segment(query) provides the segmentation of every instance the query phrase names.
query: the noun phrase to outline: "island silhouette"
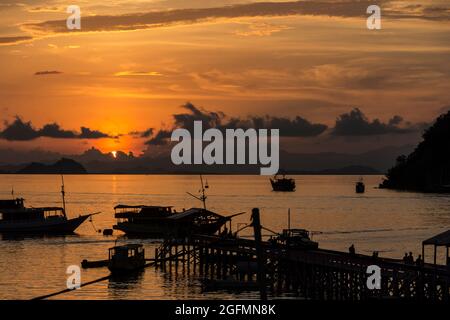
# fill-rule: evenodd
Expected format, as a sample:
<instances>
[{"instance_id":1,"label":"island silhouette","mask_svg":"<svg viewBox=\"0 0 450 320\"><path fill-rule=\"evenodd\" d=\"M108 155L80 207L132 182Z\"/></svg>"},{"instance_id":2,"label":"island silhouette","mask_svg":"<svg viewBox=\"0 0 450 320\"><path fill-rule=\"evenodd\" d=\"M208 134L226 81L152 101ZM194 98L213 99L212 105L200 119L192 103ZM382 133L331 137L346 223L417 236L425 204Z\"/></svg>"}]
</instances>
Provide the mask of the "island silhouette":
<instances>
[{"instance_id":1,"label":"island silhouette","mask_svg":"<svg viewBox=\"0 0 450 320\"><path fill-rule=\"evenodd\" d=\"M409 156L402 155L397 158L396 165L387 171L385 180L380 184L380 188L425 192L450 193L450 110L446 113L439 116L433 125L424 132L423 136L423 140Z\"/></svg>"},{"instance_id":2,"label":"island silhouette","mask_svg":"<svg viewBox=\"0 0 450 320\"><path fill-rule=\"evenodd\" d=\"M48 165L46 164L35 162L31 163L22 169L16 172L19 174L84 174L88 173L86 169L79 163L71 159L63 158L53 164Z\"/></svg>"}]
</instances>

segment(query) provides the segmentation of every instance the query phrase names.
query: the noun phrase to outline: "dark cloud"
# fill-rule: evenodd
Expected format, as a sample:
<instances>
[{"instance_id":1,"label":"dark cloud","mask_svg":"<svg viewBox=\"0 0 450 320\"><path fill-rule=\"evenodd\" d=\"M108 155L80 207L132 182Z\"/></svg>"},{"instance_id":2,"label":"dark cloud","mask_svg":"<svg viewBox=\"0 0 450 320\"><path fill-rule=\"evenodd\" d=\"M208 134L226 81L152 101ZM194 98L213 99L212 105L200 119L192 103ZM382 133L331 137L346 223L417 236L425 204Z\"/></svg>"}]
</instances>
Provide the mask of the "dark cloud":
<instances>
[{"instance_id":1,"label":"dark cloud","mask_svg":"<svg viewBox=\"0 0 450 320\"><path fill-rule=\"evenodd\" d=\"M114 137L102 132L97 130L92 130L89 128L85 127L81 127L81 132L77 137L81 139L92 139L111 138L116 138L118 137Z\"/></svg>"},{"instance_id":2,"label":"dark cloud","mask_svg":"<svg viewBox=\"0 0 450 320\"><path fill-rule=\"evenodd\" d=\"M112 138L117 138L102 132L85 127L81 127L81 133L75 133L77 132L62 129L57 123L47 124L40 129L34 128L31 122L25 122L19 117L18 117L11 123L5 123L5 128L0 133L0 139L11 141L30 141L42 137L65 139L89 139Z\"/></svg>"},{"instance_id":3,"label":"dark cloud","mask_svg":"<svg viewBox=\"0 0 450 320\"><path fill-rule=\"evenodd\" d=\"M133 136L137 138L150 138L154 133L154 128L150 128L144 131L134 131L129 133L129 135Z\"/></svg>"},{"instance_id":4,"label":"dark cloud","mask_svg":"<svg viewBox=\"0 0 450 320\"><path fill-rule=\"evenodd\" d=\"M172 131L166 130L161 130L157 132L157 133L154 137L145 143L147 145L158 146L165 145L169 143L171 137Z\"/></svg>"},{"instance_id":5,"label":"dark cloud","mask_svg":"<svg viewBox=\"0 0 450 320\"><path fill-rule=\"evenodd\" d=\"M385 123L378 119L369 120L360 109L356 108L348 113L343 114L338 117L336 121L335 126L332 131L332 134L338 136L366 136L388 134L401 134L414 132L423 128L425 124L418 124L414 125L408 122L404 122L403 118L397 115L392 118L386 123Z\"/></svg>"},{"instance_id":6,"label":"dark cloud","mask_svg":"<svg viewBox=\"0 0 450 320\"><path fill-rule=\"evenodd\" d=\"M313 137L322 134L328 127L323 124L316 124L298 116L293 119L267 116L263 117L229 118L222 112L212 112L199 108L189 102L182 106L187 112L173 115L174 121L174 127L170 130L161 130L151 139L146 143L149 145L162 145L166 144L170 141L171 133L175 128L183 128L193 132L194 121L202 121L203 129L216 128L224 132L227 129L234 129L241 128L245 130L251 128L258 129L279 129L281 137Z\"/></svg>"},{"instance_id":7,"label":"dark cloud","mask_svg":"<svg viewBox=\"0 0 450 320\"><path fill-rule=\"evenodd\" d=\"M77 136L74 132L61 129L59 125L56 123L52 123L54 124L48 124L46 125L40 130L38 132L40 136L55 138L76 138Z\"/></svg>"},{"instance_id":8,"label":"dark cloud","mask_svg":"<svg viewBox=\"0 0 450 320\"><path fill-rule=\"evenodd\" d=\"M116 31L146 29L182 23L189 24L205 21L209 19L251 17L302 15L321 15L343 17L367 17L366 11L369 5L376 4L380 5L391 2L381 0L375 1L369 0L349 1L306 1L284 2L264 2L230 5L220 7L196 8L143 12L121 15L99 15L83 17L82 29L76 32L109 31ZM424 9L418 13L411 14L406 8L386 8L383 12L383 17L414 18L441 20L449 20L448 10L444 8L439 8L429 11ZM58 33L73 32L68 30L64 20L25 24L24 28L36 33Z\"/></svg>"},{"instance_id":9,"label":"dark cloud","mask_svg":"<svg viewBox=\"0 0 450 320\"><path fill-rule=\"evenodd\" d=\"M56 71L39 71L34 74L34 75L38 76L49 75L55 75L62 74L62 72L58 71L54 70Z\"/></svg>"}]
</instances>

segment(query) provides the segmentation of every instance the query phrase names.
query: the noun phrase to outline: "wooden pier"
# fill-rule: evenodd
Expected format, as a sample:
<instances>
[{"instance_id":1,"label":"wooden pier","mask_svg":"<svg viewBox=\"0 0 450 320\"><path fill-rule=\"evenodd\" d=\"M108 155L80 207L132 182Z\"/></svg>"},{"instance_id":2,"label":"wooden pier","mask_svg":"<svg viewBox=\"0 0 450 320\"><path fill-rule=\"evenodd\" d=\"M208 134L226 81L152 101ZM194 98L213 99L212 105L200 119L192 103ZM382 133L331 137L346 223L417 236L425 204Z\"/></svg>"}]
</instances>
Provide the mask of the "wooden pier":
<instances>
[{"instance_id":1,"label":"wooden pier","mask_svg":"<svg viewBox=\"0 0 450 320\"><path fill-rule=\"evenodd\" d=\"M155 266L167 272L183 272L199 276L207 284L219 289L261 290L261 298L265 298L261 285L273 297L289 294L300 298L316 300L359 301L375 299L402 299L422 301L449 301L450 281L450 271L448 267L426 264L419 266L408 264L398 260L320 249L298 249L268 242L260 241L261 249L258 253L257 241L216 236L194 236L183 240L166 240L155 252ZM381 268L381 288L370 290L367 285L368 274L366 269L373 264ZM263 270L262 278L257 276Z\"/></svg>"}]
</instances>

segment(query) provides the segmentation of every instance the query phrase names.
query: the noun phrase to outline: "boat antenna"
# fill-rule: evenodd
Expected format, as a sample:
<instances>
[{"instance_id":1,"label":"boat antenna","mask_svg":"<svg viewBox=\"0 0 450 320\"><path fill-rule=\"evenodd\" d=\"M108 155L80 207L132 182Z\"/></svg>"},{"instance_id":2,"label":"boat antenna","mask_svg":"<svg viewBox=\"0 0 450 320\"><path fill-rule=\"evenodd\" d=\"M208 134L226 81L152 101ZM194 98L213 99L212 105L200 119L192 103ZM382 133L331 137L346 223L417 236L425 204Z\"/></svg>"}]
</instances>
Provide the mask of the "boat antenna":
<instances>
[{"instance_id":1,"label":"boat antenna","mask_svg":"<svg viewBox=\"0 0 450 320\"><path fill-rule=\"evenodd\" d=\"M188 192L186 193L195 198L203 203L203 207L206 211L206 203L207 197L205 191L205 190L209 188L207 181L206 180L206 185L204 184L202 175L200 175L201 189L200 191L201 195L199 196L194 195Z\"/></svg>"},{"instance_id":2,"label":"boat antenna","mask_svg":"<svg viewBox=\"0 0 450 320\"><path fill-rule=\"evenodd\" d=\"M65 194L64 181L64 177L65 176L61 175L62 182L61 189L62 200L63 208L63 213L65 217L67 217L66 215L66 211Z\"/></svg>"}]
</instances>

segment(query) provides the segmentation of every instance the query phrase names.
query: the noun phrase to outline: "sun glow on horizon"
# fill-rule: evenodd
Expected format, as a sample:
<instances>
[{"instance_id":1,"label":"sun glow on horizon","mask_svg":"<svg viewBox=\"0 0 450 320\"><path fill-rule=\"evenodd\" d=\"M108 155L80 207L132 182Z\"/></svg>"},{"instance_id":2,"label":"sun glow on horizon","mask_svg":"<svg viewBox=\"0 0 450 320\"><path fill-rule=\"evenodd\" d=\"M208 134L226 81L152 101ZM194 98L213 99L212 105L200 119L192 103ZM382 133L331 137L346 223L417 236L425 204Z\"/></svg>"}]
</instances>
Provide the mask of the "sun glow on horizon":
<instances>
[{"instance_id":1,"label":"sun glow on horizon","mask_svg":"<svg viewBox=\"0 0 450 320\"><path fill-rule=\"evenodd\" d=\"M117 151L112 151L111 153L114 158L117 158Z\"/></svg>"}]
</instances>

